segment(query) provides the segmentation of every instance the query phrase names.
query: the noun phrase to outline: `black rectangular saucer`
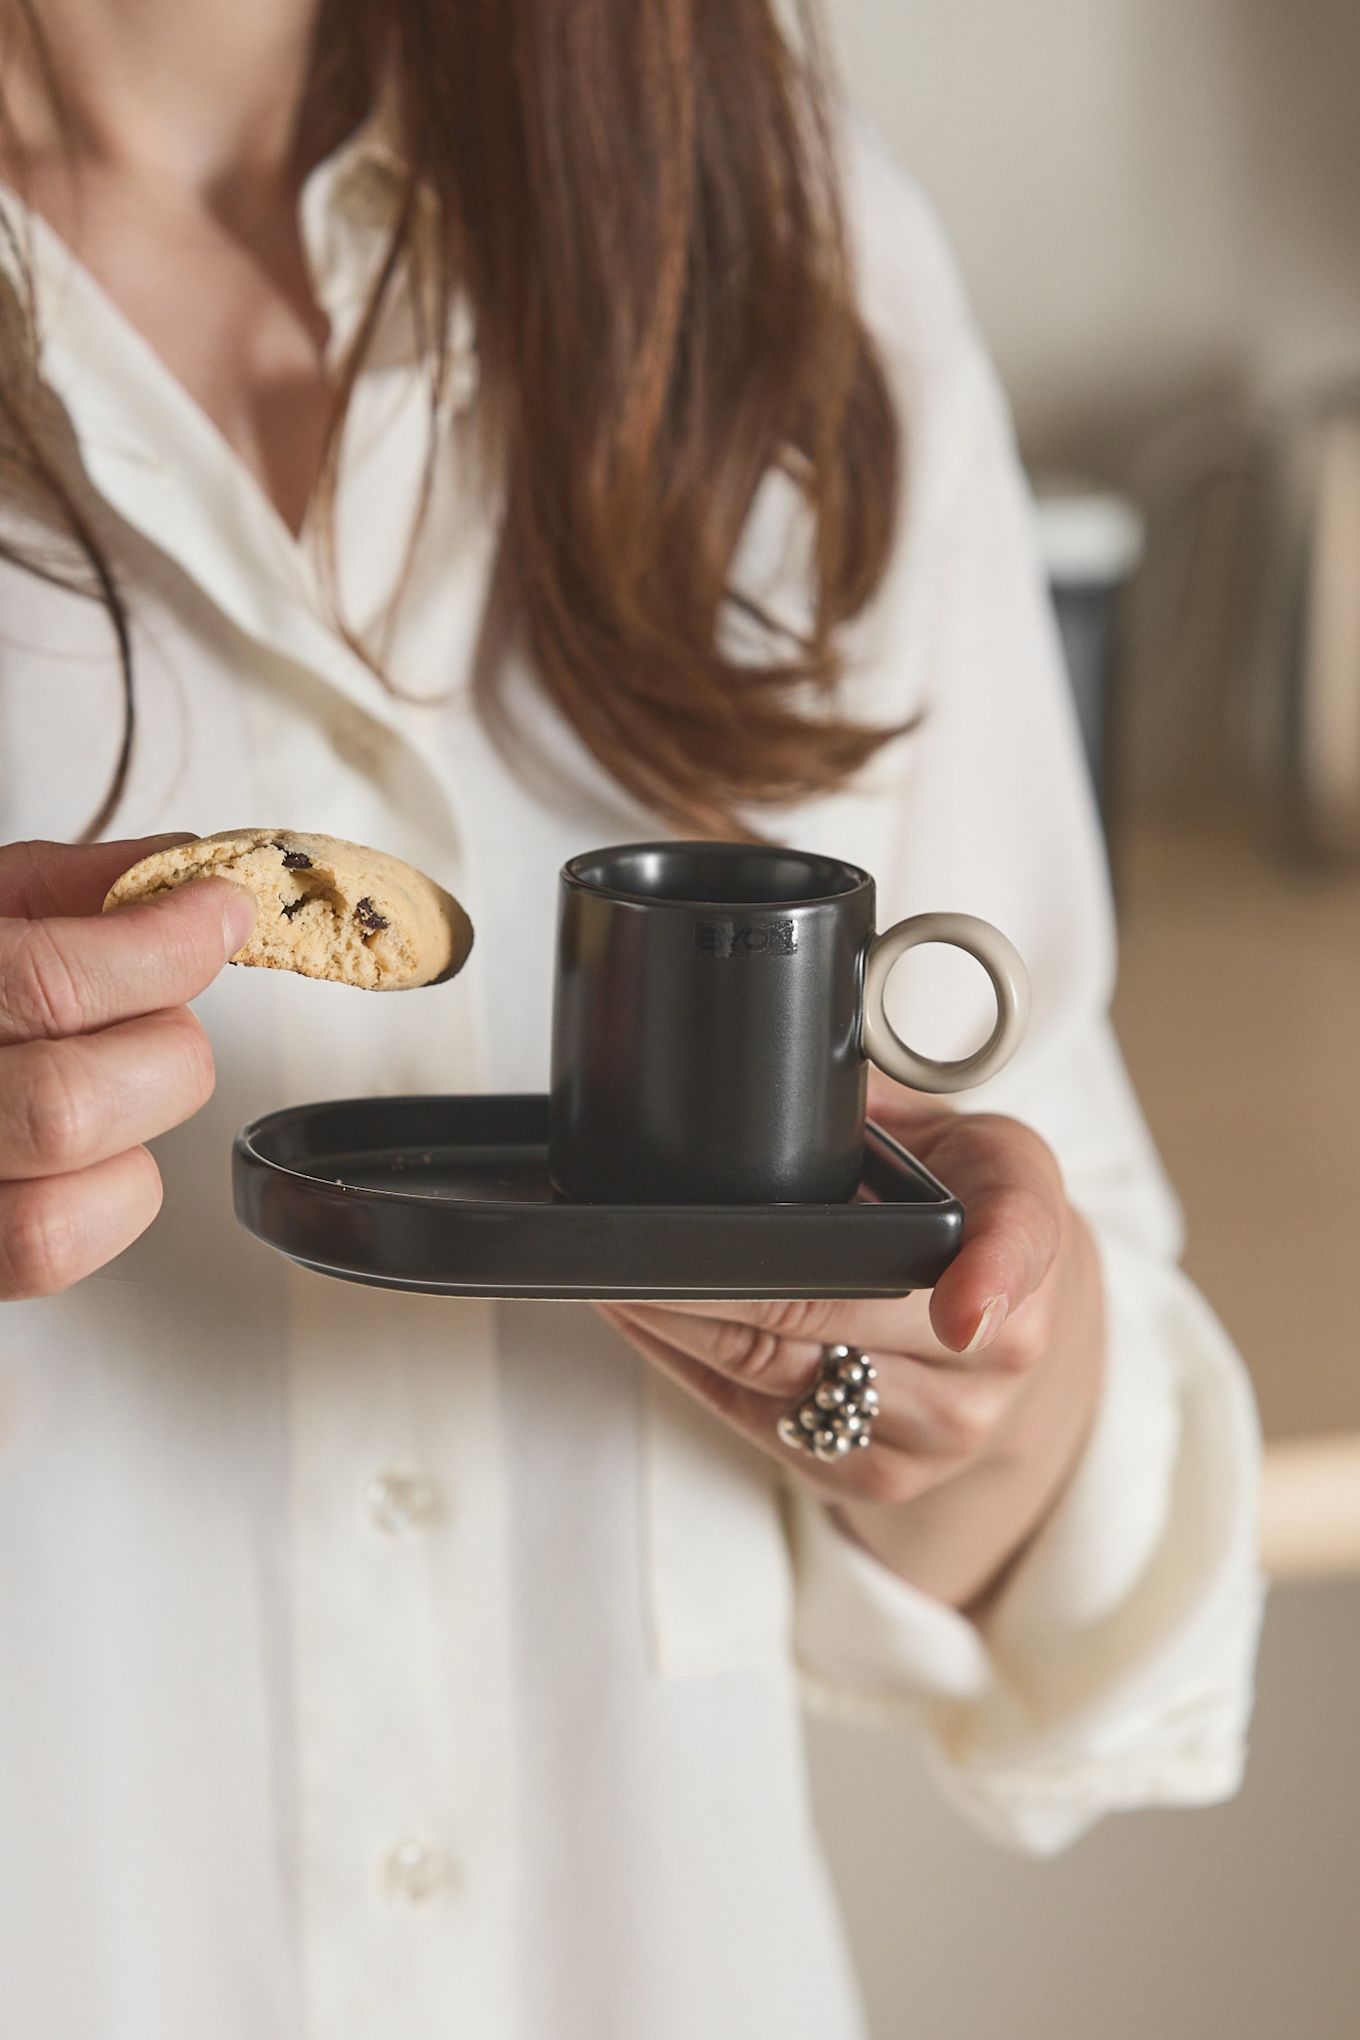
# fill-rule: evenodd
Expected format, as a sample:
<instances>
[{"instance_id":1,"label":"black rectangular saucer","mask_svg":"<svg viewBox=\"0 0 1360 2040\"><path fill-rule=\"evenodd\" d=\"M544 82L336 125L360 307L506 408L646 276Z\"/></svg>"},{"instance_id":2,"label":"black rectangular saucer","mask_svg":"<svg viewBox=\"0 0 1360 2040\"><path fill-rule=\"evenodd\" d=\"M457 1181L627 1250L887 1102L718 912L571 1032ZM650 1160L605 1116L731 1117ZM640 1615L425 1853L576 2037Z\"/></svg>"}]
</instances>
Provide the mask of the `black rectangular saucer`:
<instances>
[{"instance_id":1,"label":"black rectangular saucer","mask_svg":"<svg viewBox=\"0 0 1360 2040\"><path fill-rule=\"evenodd\" d=\"M448 1295L541 1299L866 1297L932 1286L957 1252L964 1216L960 1202L892 1138L871 1122L866 1131L862 1199L837 1204L701 1205L608 1205L569 1201L555 1191L546 1172L548 1101L544 1095L368 1097L304 1105L273 1113L241 1129L233 1148L235 1215L255 1236L309 1269L366 1284Z\"/></svg>"}]
</instances>

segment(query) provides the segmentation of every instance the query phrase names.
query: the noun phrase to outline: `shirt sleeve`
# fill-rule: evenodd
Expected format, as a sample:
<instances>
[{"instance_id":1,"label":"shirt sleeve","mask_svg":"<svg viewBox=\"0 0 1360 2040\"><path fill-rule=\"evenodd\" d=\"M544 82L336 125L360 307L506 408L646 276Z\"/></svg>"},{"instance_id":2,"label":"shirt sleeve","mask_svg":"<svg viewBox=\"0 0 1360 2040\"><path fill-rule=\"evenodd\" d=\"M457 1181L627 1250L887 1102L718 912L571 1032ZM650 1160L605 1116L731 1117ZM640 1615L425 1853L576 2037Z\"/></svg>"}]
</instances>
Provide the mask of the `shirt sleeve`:
<instances>
[{"instance_id":1,"label":"shirt sleeve","mask_svg":"<svg viewBox=\"0 0 1360 2040\"><path fill-rule=\"evenodd\" d=\"M1179 1269L1181 1218L1126 1077L1107 1015L1114 970L1113 918L1102 841L1006 408L934 229L909 186L873 167L857 174L861 228L873 266L866 298L902 401L908 469L916 461L901 550L869 632L901 631L921 672L921 722L904 744L896 866L881 888L884 917L941 906L981 914L1007 931L1027 959L1034 986L1032 1029L1009 1069L958 1103L1014 1115L1039 1131L1059 1156L1070 1198L1094 1229L1103 1270L1107 1317L1103 1390L1093 1431L1067 1489L978 1625L911 1588L860 1547L801 1489L788 1498L796 1587L796 1648L808 1702L825 1711L916 1728L946 1793L997 1839L1039 1852L1058 1849L1114 1807L1213 1802L1232 1793L1241 1773L1262 1593L1256 1554L1257 1423L1244 1368L1212 1311ZM986 1031L988 1000L969 979L943 970L934 985L914 980L914 1009L932 1008L931 1052L962 1054ZM903 238L927 250L906 263L893 249Z\"/></svg>"}]
</instances>

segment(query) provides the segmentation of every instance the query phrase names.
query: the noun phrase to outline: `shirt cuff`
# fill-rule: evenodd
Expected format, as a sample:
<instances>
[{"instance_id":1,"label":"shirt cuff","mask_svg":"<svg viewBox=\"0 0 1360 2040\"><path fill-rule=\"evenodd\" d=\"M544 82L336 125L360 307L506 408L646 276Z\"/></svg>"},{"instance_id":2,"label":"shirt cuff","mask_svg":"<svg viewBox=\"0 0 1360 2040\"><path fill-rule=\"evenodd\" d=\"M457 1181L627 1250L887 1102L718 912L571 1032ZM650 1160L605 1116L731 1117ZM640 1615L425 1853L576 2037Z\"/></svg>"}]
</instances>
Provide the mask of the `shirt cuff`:
<instances>
[{"instance_id":1,"label":"shirt cuff","mask_svg":"<svg viewBox=\"0 0 1360 2040\"><path fill-rule=\"evenodd\" d=\"M946 1794L995 1837L1040 1852L1061 1846L1114 1806L1205 1803L1231 1794L1240 1777L1262 1596L1255 1533L1260 1438L1242 1365L1214 1315L1178 1269L1119 1239L1101 1238L1108 1343L1104 1384L1092 1434L1067 1489L980 1625L908 1585L855 1542L807 1490L792 1496L790 1526L796 1586L795 1644L806 1700L817 1712L915 1729L925 1737L933 1770Z\"/></svg>"}]
</instances>

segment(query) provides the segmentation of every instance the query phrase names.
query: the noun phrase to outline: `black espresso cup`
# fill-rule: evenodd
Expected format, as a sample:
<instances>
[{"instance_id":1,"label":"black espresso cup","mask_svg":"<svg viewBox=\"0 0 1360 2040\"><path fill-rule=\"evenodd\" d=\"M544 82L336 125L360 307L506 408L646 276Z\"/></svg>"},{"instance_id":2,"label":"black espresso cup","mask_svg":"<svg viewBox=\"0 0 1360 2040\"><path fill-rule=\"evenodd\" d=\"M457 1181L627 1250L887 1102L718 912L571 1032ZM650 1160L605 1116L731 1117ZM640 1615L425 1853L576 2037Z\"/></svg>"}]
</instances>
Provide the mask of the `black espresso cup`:
<instances>
[{"instance_id":1,"label":"black espresso cup","mask_svg":"<svg viewBox=\"0 0 1360 2040\"><path fill-rule=\"evenodd\" d=\"M861 1178L868 1059L917 1091L952 1092L988 1078L1008 1060L1022 1036L1028 1012L1028 978L1013 945L990 924L963 914L922 914L876 934L874 879L848 862L792 849L708 842L657 842L603 848L574 857L561 870L550 1101L549 1172L559 1193L578 1200L666 1203L834 1202L852 1198ZM897 1036L884 1011L884 983L905 950L926 942L955 943L983 964L997 997L997 1021L984 1047L959 1061L941 1062L918 1054Z\"/></svg>"}]
</instances>

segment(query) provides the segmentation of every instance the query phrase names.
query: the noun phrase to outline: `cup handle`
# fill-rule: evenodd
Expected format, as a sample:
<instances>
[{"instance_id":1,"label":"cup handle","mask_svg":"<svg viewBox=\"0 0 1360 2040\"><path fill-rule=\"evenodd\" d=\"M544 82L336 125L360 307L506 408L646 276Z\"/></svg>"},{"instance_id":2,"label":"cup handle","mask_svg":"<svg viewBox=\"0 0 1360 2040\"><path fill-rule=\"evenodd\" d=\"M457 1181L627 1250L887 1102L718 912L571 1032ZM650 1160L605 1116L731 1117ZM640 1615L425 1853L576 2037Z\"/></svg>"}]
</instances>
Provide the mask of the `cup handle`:
<instances>
[{"instance_id":1,"label":"cup handle","mask_svg":"<svg viewBox=\"0 0 1360 2040\"><path fill-rule=\"evenodd\" d=\"M866 959L861 1036L862 1051L895 1080L925 1093L953 1093L985 1081L1006 1065L1022 1039L1029 1018L1030 994L1028 971L1011 941L991 924L973 916L937 911L901 921L872 938ZM910 949L928 943L946 943L960 948L975 958L988 974L997 1003L997 1019L988 1040L970 1055L956 1060L939 1060L919 1054L901 1039L888 1019L885 1007L886 982L895 963Z\"/></svg>"}]
</instances>

